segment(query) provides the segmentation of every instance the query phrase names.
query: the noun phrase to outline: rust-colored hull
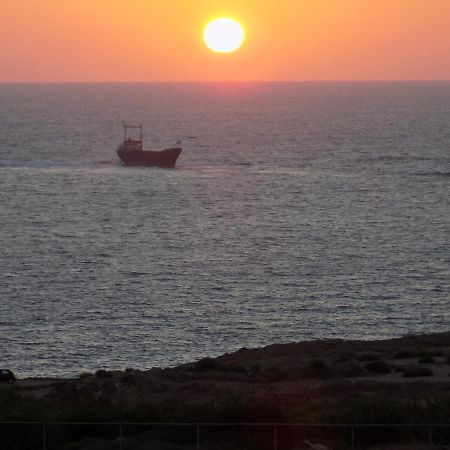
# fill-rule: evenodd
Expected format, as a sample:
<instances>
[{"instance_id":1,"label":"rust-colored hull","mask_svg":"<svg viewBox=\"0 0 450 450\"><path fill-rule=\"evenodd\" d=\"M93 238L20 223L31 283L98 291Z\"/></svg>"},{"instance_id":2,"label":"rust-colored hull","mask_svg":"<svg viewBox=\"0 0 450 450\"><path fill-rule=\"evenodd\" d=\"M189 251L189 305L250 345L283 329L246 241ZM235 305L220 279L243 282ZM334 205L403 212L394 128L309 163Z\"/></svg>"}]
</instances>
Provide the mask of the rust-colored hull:
<instances>
[{"instance_id":1,"label":"rust-colored hull","mask_svg":"<svg viewBox=\"0 0 450 450\"><path fill-rule=\"evenodd\" d=\"M171 148L160 151L138 150L128 150L119 147L117 154L124 164L128 166L152 166L166 168L173 168L175 165L178 157L183 149L179 148Z\"/></svg>"}]
</instances>

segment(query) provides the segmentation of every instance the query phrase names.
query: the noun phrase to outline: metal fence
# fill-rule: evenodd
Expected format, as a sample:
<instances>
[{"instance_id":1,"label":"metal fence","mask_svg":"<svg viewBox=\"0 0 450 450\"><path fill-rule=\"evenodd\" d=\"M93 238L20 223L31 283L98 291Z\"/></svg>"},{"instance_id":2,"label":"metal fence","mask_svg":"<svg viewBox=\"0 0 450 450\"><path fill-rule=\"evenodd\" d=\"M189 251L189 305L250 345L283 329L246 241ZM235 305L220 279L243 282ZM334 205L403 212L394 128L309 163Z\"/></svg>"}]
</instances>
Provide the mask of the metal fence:
<instances>
[{"instance_id":1,"label":"metal fence","mask_svg":"<svg viewBox=\"0 0 450 450\"><path fill-rule=\"evenodd\" d=\"M176 450L304 450L308 449L327 450L359 450L391 448L418 450L431 449L450 449L450 424L316 424L294 423L77 423L10 422L0 422L0 450L7 450Z\"/></svg>"}]
</instances>

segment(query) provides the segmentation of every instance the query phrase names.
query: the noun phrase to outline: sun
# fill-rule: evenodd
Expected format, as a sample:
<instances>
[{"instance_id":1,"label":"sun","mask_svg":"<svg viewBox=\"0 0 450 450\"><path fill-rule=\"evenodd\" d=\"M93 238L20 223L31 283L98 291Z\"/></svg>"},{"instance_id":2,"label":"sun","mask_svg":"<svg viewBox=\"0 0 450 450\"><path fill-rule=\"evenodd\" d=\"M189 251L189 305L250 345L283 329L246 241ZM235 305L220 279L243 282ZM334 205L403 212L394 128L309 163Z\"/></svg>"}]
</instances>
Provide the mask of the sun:
<instances>
[{"instance_id":1,"label":"sun","mask_svg":"<svg viewBox=\"0 0 450 450\"><path fill-rule=\"evenodd\" d=\"M224 53L230 53L238 49L242 44L244 42L245 36L244 30L240 23L233 19L227 18L218 18L208 23L204 30L203 38L208 48L215 52Z\"/></svg>"}]
</instances>

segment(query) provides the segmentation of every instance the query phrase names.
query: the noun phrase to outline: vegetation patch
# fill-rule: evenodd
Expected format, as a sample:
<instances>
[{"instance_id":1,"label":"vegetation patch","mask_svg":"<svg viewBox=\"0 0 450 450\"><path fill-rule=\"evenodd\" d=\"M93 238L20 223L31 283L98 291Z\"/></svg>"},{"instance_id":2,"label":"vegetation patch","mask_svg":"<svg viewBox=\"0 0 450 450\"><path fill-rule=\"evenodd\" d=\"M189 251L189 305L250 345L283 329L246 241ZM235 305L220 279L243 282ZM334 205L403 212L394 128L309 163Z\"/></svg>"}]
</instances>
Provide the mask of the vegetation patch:
<instances>
[{"instance_id":1,"label":"vegetation patch","mask_svg":"<svg viewBox=\"0 0 450 450\"><path fill-rule=\"evenodd\" d=\"M435 363L435 361L434 357L430 356L424 356L420 358L419 358L418 362L421 364L431 364Z\"/></svg>"},{"instance_id":2,"label":"vegetation patch","mask_svg":"<svg viewBox=\"0 0 450 450\"><path fill-rule=\"evenodd\" d=\"M379 360L380 356L379 354L373 353L366 353L364 354L358 355L357 359L359 362L363 362Z\"/></svg>"},{"instance_id":3,"label":"vegetation patch","mask_svg":"<svg viewBox=\"0 0 450 450\"><path fill-rule=\"evenodd\" d=\"M215 359L207 357L205 357L196 362L194 366L194 370L202 372L203 371L211 371L218 370L222 367L221 366L220 362Z\"/></svg>"},{"instance_id":4,"label":"vegetation patch","mask_svg":"<svg viewBox=\"0 0 450 450\"><path fill-rule=\"evenodd\" d=\"M377 360L367 362L364 366L367 371L371 373L382 374L387 374L391 372L391 370L389 366L385 361L379 359Z\"/></svg>"},{"instance_id":5,"label":"vegetation patch","mask_svg":"<svg viewBox=\"0 0 450 450\"><path fill-rule=\"evenodd\" d=\"M100 369L95 372L95 375L100 378L111 378L113 375L113 373L103 369Z\"/></svg>"},{"instance_id":6,"label":"vegetation patch","mask_svg":"<svg viewBox=\"0 0 450 450\"><path fill-rule=\"evenodd\" d=\"M408 378L422 377L426 377L433 376L433 373L434 374L432 369L427 367L409 367L405 369L403 373L403 377Z\"/></svg>"},{"instance_id":7,"label":"vegetation patch","mask_svg":"<svg viewBox=\"0 0 450 450\"><path fill-rule=\"evenodd\" d=\"M398 352L392 357L395 359L410 359L415 357L416 356L415 353L412 352L407 350L403 350Z\"/></svg>"}]
</instances>

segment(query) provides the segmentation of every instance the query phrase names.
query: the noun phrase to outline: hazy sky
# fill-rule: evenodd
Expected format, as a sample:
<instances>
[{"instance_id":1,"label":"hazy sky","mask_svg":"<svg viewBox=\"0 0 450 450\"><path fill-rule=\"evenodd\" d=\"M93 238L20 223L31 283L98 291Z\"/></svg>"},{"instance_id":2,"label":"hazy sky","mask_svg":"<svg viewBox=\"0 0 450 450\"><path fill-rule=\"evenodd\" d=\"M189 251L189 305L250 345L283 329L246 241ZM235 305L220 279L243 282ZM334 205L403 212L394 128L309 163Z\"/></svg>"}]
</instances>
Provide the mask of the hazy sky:
<instances>
[{"instance_id":1,"label":"hazy sky","mask_svg":"<svg viewBox=\"0 0 450 450\"><path fill-rule=\"evenodd\" d=\"M385 80L450 79L450 0L0 0L2 23L0 29L0 82L45 81L192 81L215 80ZM239 20L245 27L247 38L241 49L231 54L217 54L207 49L202 40L202 32L208 21L219 16L230 16Z\"/></svg>"}]
</instances>

